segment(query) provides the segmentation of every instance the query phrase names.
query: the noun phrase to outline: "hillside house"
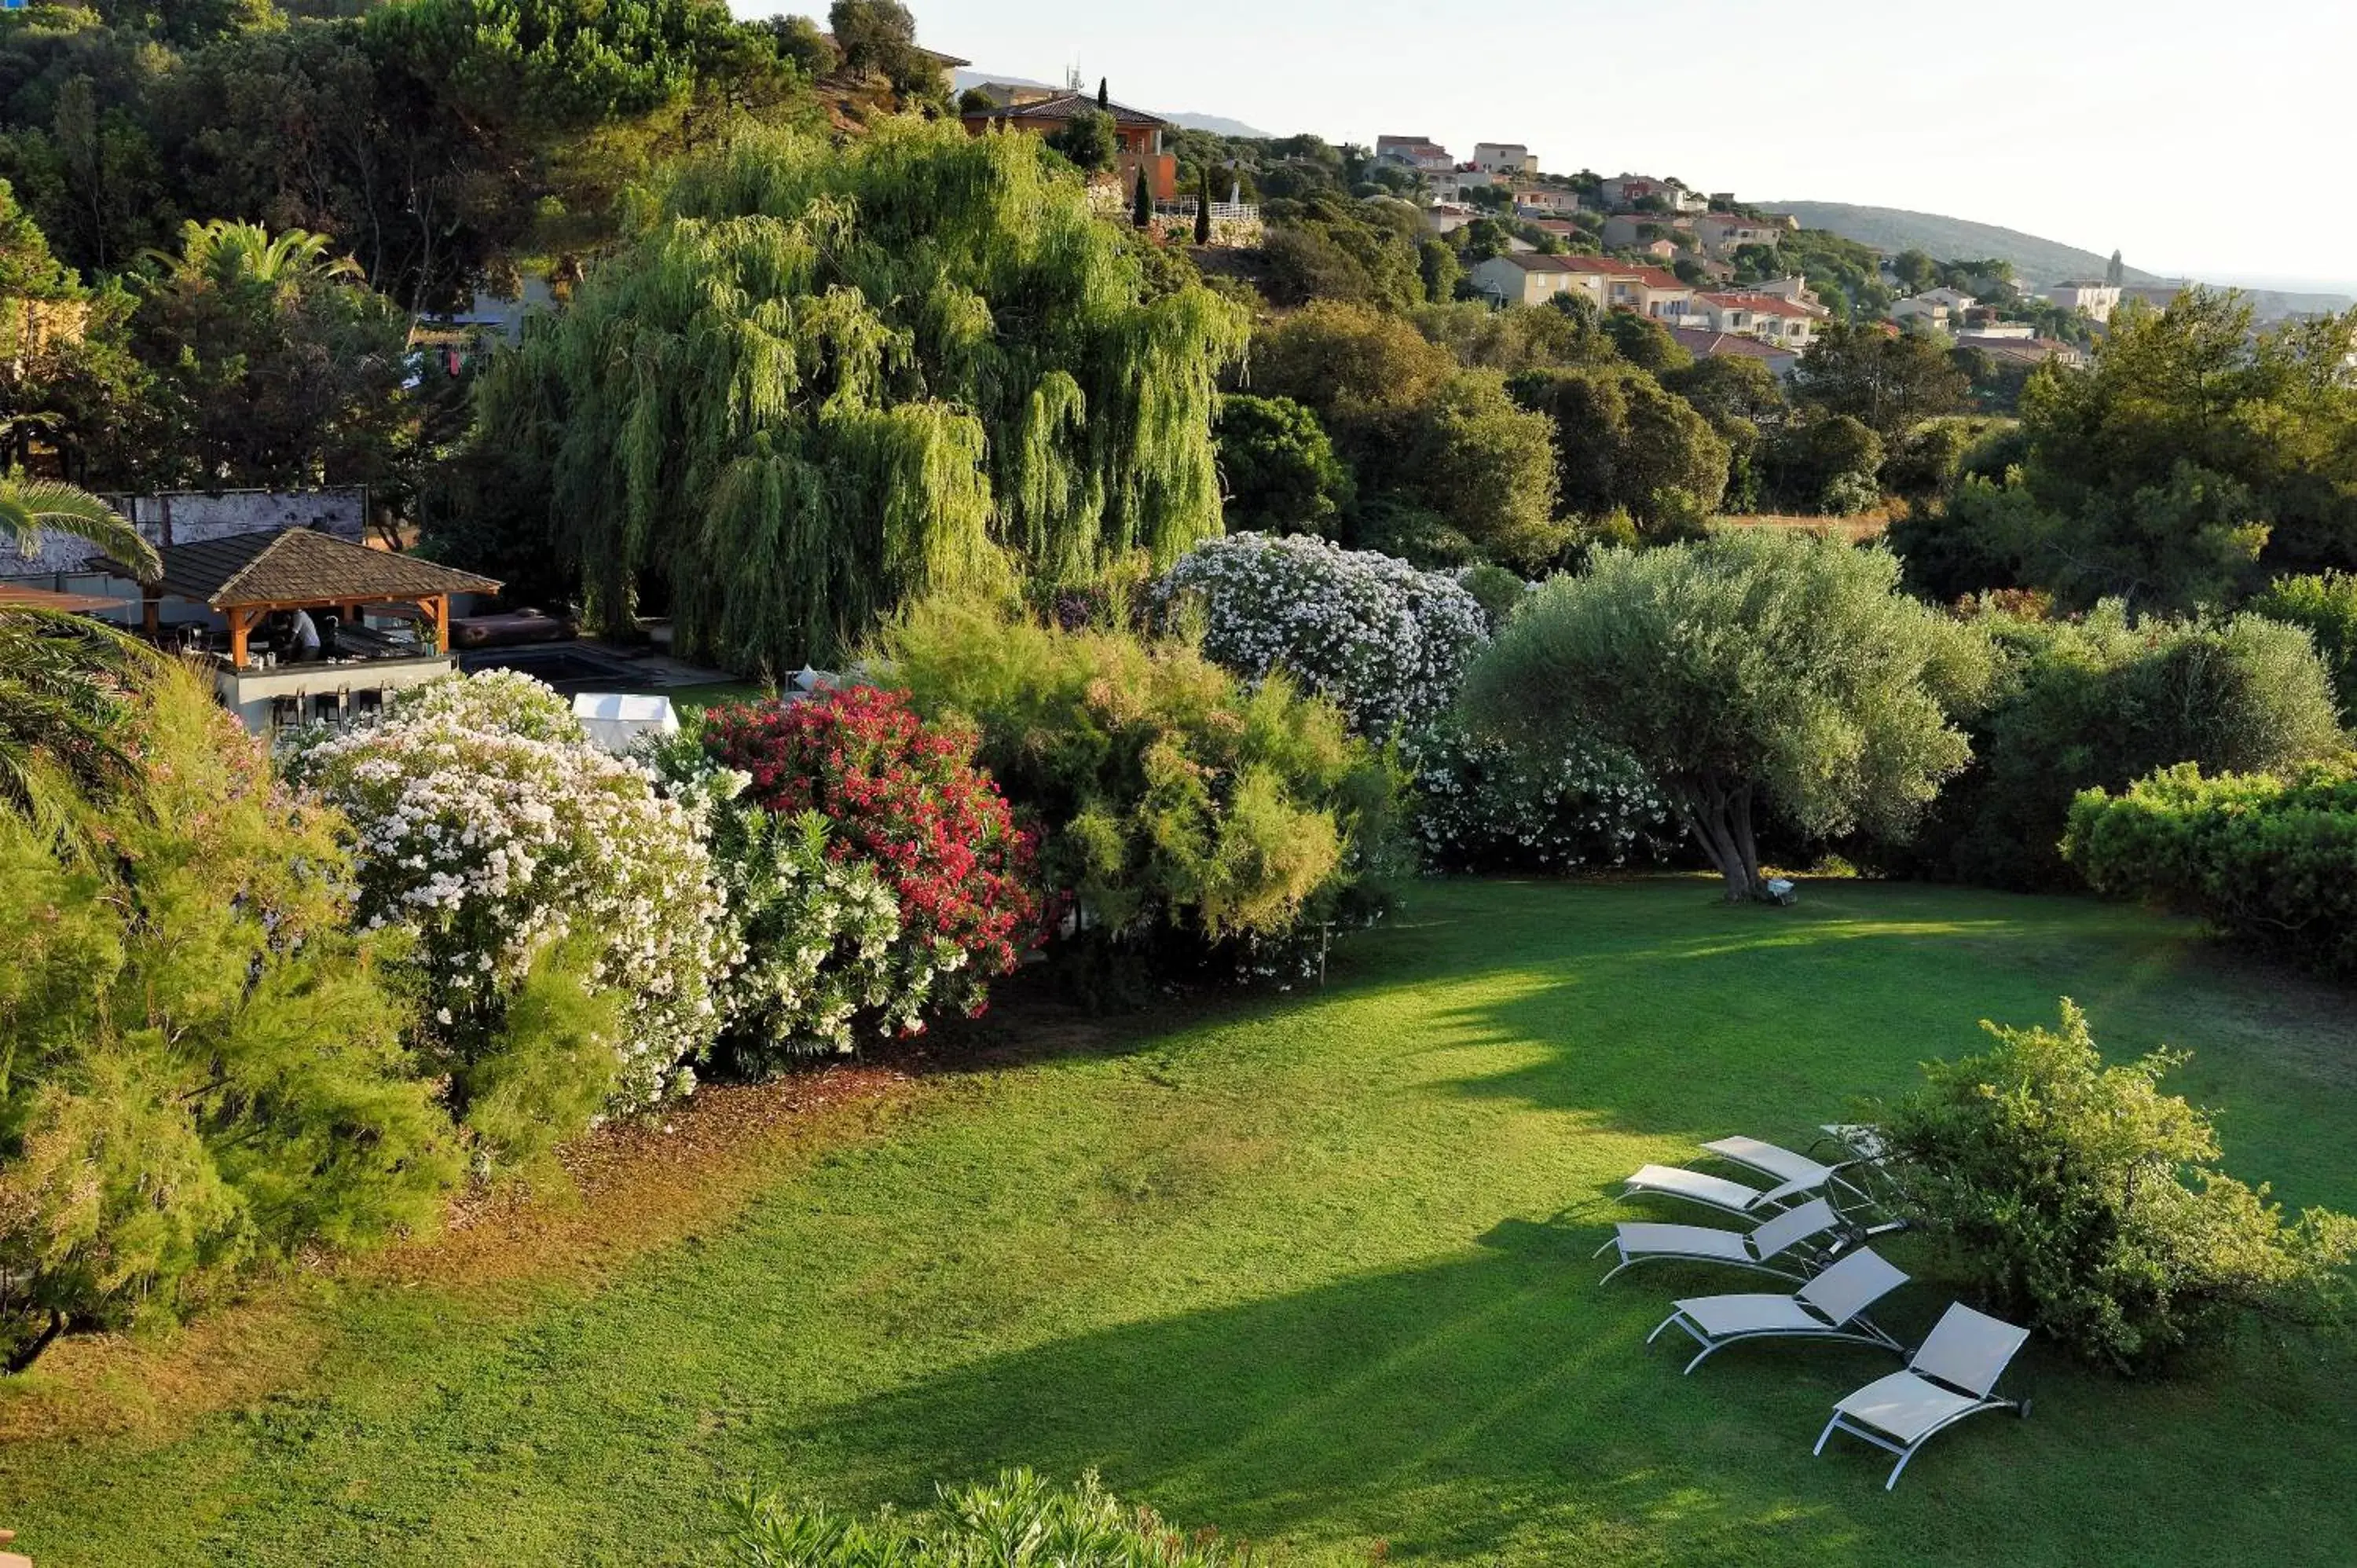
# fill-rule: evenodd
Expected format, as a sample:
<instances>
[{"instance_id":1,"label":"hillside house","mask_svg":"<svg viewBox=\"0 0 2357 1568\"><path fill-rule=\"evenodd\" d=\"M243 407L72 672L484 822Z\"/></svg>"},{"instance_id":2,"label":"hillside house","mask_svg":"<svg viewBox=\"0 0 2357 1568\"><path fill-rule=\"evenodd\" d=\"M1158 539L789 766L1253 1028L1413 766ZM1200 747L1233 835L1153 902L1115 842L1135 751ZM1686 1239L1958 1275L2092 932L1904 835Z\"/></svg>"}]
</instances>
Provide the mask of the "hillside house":
<instances>
[{"instance_id":1,"label":"hillside house","mask_svg":"<svg viewBox=\"0 0 2357 1568\"><path fill-rule=\"evenodd\" d=\"M1454 169L1457 162L1445 148L1420 135L1383 135L1378 138L1376 149L1378 160L1398 164L1427 173L1448 173Z\"/></svg>"},{"instance_id":2,"label":"hillside house","mask_svg":"<svg viewBox=\"0 0 2357 1568\"><path fill-rule=\"evenodd\" d=\"M1763 362L1780 379L1788 378L1801 359L1800 352L1747 334L1720 333L1705 328L1674 326L1670 328L1673 338L1696 358L1749 358Z\"/></svg>"},{"instance_id":3,"label":"hillside house","mask_svg":"<svg viewBox=\"0 0 2357 1568\"><path fill-rule=\"evenodd\" d=\"M1678 215L1663 213L1637 212L1611 216L1606 219L1601 231L1601 242L1607 249L1617 250L1640 247L1675 232L1687 231L1691 221Z\"/></svg>"},{"instance_id":4,"label":"hillside house","mask_svg":"<svg viewBox=\"0 0 2357 1568\"><path fill-rule=\"evenodd\" d=\"M1511 253L1482 262L1470 270L1467 278L1474 289L1497 305L1539 306L1559 294L1583 294L1600 308L1606 305L1605 277L1598 271L1577 263L1594 263L1598 258L1531 253Z\"/></svg>"},{"instance_id":5,"label":"hillside house","mask_svg":"<svg viewBox=\"0 0 2357 1568\"><path fill-rule=\"evenodd\" d=\"M1550 187L1516 187L1512 194L1517 215L1528 217L1566 217L1579 210L1580 199L1575 192Z\"/></svg>"},{"instance_id":6,"label":"hillside house","mask_svg":"<svg viewBox=\"0 0 2357 1568\"><path fill-rule=\"evenodd\" d=\"M1738 291L1696 294L1682 320L1698 324L1716 333L1752 337L1799 351L1805 351L1813 339L1816 317L1809 308L1770 294Z\"/></svg>"},{"instance_id":7,"label":"hillside house","mask_svg":"<svg viewBox=\"0 0 2357 1568\"><path fill-rule=\"evenodd\" d=\"M2095 282L2070 282L2054 285L2048 292L2048 298L2061 308L2082 312L2097 323L2108 323L2110 317L2122 302L2123 288L2119 285Z\"/></svg>"},{"instance_id":8,"label":"hillside house","mask_svg":"<svg viewBox=\"0 0 2357 1568\"><path fill-rule=\"evenodd\" d=\"M1698 213L1706 209L1709 202L1704 195L1687 190L1678 181L1624 174L1600 181L1599 193L1601 203L1609 210L1631 210L1651 199L1660 199L1672 212Z\"/></svg>"},{"instance_id":9,"label":"hillside house","mask_svg":"<svg viewBox=\"0 0 2357 1568\"><path fill-rule=\"evenodd\" d=\"M1940 287L1900 299L1891 306L1889 313L1891 319L1908 326L1946 331L1977 303L1974 297L1951 288Z\"/></svg>"},{"instance_id":10,"label":"hillside house","mask_svg":"<svg viewBox=\"0 0 2357 1568\"><path fill-rule=\"evenodd\" d=\"M1113 118L1118 147L1116 175L1123 192L1133 190L1142 170L1152 196L1157 201L1174 200L1178 196L1175 156L1164 150L1164 136L1171 123L1150 113L1114 102L1103 107ZM974 110L961 116L970 134L980 135L996 126L1041 135L1059 134L1078 115L1100 108L1094 95L1066 91L1038 99Z\"/></svg>"},{"instance_id":11,"label":"hillside house","mask_svg":"<svg viewBox=\"0 0 2357 1568\"><path fill-rule=\"evenodd\" d=\"M1724 257L1744 245L1777 245L1783 231L1781 226L1726 212L1708 212L1695 218L1692 225L1694 233L1711 255Z\"/></svg>"},{"instance_id":12,"label":"hillside house","mask_svg":"<svg viewBox=\"0 0 2357 1568\"><path fill-rule=\"evenodd\" d=\"M1485 172L1519 176L1536 175L1539 171L1537 159L1524 145L1517 144L1477 143L1471 161L1476 168Z\"/></svg>"}]
</instances>

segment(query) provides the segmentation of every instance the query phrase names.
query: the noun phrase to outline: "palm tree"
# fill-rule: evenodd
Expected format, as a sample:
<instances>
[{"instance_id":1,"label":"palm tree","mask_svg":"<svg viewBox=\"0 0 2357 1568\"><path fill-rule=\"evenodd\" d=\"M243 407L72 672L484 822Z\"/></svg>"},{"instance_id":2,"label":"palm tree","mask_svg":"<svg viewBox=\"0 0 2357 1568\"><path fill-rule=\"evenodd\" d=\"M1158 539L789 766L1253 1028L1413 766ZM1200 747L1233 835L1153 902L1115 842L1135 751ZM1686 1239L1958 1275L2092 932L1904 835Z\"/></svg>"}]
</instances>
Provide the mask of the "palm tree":
<instances>
[{"instance_id":1,"label":"palm tree","mask_svg":"<svg viewBox=\"0 0 2357 1568\"><path fill-rule=\"evenodd\" d=\"M26 558L38 554L43 531L60 532L85 540L126 566L142 581L151 581L161 569L155 551L133 526L98 496L66 482L10 475L0 478L0 538L12 539Z\"/></svg>"},{"instance_id":2,"label":"palm tree","mask_svg":"<svg viewBox=\"0 0 2357 1568\"><path fill-rule=\"evenodd\" d=\"M50 611L0 607L0 805L37 813L60 802L48 785L59 782L90 795L110 790L133 775L137 766L125 732L125 694L157 657L137 641L93 619Z\"/></svg>"},{"instance_id":3,"label":"palm tree","mask_svg":"<svg viewBox=\"0 0 2357 1568\"><path fill-rule=\"evenodd\" d=\"M274 235L262 224L218 219L203 222L189 220L182 224L180 253L150 249L143 257L162 271L157 287L183 287L203 284L225 288L250 282L272 289L297 287L307 281L362 276L362 269L353 257L330 257L330 237L300 229L286 229Z\"/></svg>"}]
</instances>

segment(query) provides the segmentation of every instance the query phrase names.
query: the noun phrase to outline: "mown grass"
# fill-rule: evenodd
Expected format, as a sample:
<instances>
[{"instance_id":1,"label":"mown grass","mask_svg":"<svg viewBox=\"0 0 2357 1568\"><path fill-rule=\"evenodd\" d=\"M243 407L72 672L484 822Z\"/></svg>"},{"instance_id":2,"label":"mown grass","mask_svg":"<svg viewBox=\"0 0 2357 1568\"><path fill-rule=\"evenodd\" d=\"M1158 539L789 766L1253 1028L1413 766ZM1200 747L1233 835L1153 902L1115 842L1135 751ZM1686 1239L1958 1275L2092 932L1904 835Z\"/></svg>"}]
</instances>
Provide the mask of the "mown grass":
<instances>
[{"instance_id":1,"label":"mown grass","mask_svg":"<svg viewBox=\"0 0 2357 1568\"><path fill-rule=\"evenodd\" d=\"M1889 1496L1869 1450L1807 1452L1830 1401L1890 1365L1866 1349L1738 1348L1684 1379L1674 1351L1641 1345L1671 1294L1744 1286L1743 1277L1664 1270L1596 1284L1618 1176L1731 1129L1800 1140L1853 1095L1903 1088L1920 1058L1972 1049L1978 1017L2039 1022L2069 993L2122 1056L2167 1041L2198 1051L2182 1082L2221 1112L2232 1165L2295 1202L2357 1206L2357 999L2232 964L2184 926L2096 903L1859 884L1812 885L1797 910L1723 909L1700 881L1594 886L1490 883L1425 886L1397 924L1343 944L1328 990L1220 1004L1179 1025L1145 1015L1114 1026L1112 1045L935 1080L903 1115L786 1171L731 1221L656 1250L597 1285L542 1283L526 1294L348 1283L308 1308L327 1345L301 1383L159 1436L20 1443L0 1451L0 1511L47 1568L159 1564L638 1563L695 1562L732 1487L752 1481L849 1507L923 1504L935 1484L1022 1464L1066 1477L1088 1467L1178 1520L1284 1543L1305 1563L1805 1564L2347 1563L2357 1531L2357 1350L2265 1327L2186 1380L2147 1387L2088 1377L2035 1351L2017 1369L2034 1418L1984 1417L1943 1436ZM1911 1334L1945 1299L1911 1285L1890 1320Z\"/></svg>"}]
</instances>

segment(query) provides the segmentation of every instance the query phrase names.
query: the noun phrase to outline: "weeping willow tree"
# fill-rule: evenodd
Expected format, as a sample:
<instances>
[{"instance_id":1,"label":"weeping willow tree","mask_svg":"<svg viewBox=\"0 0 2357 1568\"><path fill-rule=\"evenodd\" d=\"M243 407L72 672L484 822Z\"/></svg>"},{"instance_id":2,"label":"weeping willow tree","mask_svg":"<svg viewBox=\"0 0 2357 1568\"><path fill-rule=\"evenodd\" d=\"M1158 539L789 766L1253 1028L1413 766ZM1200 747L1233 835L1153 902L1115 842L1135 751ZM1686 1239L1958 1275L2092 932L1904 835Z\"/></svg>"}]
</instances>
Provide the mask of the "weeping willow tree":
<instances>
[{"instance_id":1,"label":"weeping willow tree","mask_svg":"<svg viewBox=\"0 0 2357 1568\"><path fill-rule=\"evenodd\" d=\"M901 121L842 149L786 133L756 133L676 169L642 234L491 368L482 389L482 437L544 483L557 551L580 575L591 620L612 628L647 596L667 595L682 650L741 671L831 660L903 598L1023 571L1064 582L1138 549L1165 563L1221 526L1211 426L1216 374L1243 349L1248 325L1234 308L1197 285L1151 295L1141 264L1033 137Z\"/></svg>"}]
</instances>

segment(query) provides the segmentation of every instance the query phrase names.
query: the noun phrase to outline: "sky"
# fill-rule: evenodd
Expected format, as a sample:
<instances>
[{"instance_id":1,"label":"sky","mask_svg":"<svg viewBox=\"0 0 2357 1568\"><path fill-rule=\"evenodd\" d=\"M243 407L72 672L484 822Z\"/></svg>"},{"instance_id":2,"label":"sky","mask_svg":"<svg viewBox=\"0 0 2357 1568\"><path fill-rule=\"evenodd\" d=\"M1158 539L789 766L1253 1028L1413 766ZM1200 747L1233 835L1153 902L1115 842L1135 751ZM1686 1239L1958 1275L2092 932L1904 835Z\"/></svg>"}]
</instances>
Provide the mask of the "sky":
<instances>
[{"instance_id":1,"label":"sky","mask_svg":"<svg viewBox=\"0 0 2357 1568\"><path fill-rule=\"evenodd\" d=\"M1527 144L1548 171L1650 172L1753 200L1829 200L1912 209L2001 225L2107 254L2155 274L2280 287L2329 285L2357 292L2357 205L2346 189L2357 136L2357 0L2138 0L2093 6L1991 0L1947 10L1853 0L1771 5L1727 0L1555 0L1471 6L1434 0L1206 0L1128 5L1114 0L911 0L922 42L1002 74L1060 82L1069 66L1139 108L1227 115L1267 131L1372 144L1379 134L1426 134L1464 159L1478 139ZM780 8L735 0L742 16ZM824 0L784 7L823 14Z\"/></svg>"}]
</instances>

